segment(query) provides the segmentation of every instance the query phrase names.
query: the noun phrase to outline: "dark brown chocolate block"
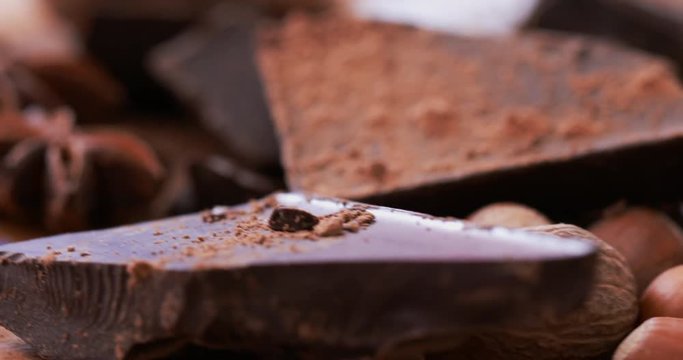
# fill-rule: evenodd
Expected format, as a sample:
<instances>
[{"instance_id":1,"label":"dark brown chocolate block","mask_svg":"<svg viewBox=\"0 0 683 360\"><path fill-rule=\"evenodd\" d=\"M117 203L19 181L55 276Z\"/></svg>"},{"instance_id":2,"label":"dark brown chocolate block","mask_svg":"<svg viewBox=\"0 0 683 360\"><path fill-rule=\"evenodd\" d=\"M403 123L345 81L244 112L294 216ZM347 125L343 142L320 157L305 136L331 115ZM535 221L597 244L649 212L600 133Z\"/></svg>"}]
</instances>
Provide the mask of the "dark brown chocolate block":
<instances>
[{"instance_id":1,"label":"dark brown chocolate block","mask_svg":"<svg viewBox=\"0 0 683 360\"><path fill-rule=\"evenodd\" d=\"M525 321L539 314L566 312L581 303L591 286L596 246L582 239L567 239L499 228L477 228L460 221L436 218L399 210L286 193L234 208L215 208L204 213L101 231L71 234L0 246L2 257L0 264L0 323L31 345L40 355L50 359L118 359L173 350L186 343L214 348L249 349L331 349L366 355L404 338L460 330L479 325L497 325L512 321ZM267 227L272 211L281 207L297 209L320 218L313 231L277 232Z\"/></svg>"},{"instance_id":2,"label":"dark brown chocolate block","mask_svg":"<svg viewBox=\"0 0 683 360\"><path fill-rule=\"evenodd\" d=\"M405 208L430 210L433 205L458 216L490 201L513 200L529 203L553 214L553 210L613 201L613 197L648 194L681 187L661 186L681 180L680 161L670 153L682 147L683 123L683 92L668 63L658 58L588 38L540 32L499 39L470 39L437 34L405 27L335 18L294 16L283 24L261 32L258 58L281 140L282 156L291 189L358 199Z\"/></svg>"},{"instance_id":3,"label":"dark brown chocolate block","mask_svg":"<svg viewBox=\"0 0 683 360\"><path fill-rule=\"evenodd\" d=\"M278 145L256 66L253 60L254 46L252 27L259 17L257 11L231 6L215 7L201 24L156 48L151 55L152 68L159 79L190 105L206 128L222 140L235 157L254 168L272 168L278 164Z\"/></svg>"}]
</instances>

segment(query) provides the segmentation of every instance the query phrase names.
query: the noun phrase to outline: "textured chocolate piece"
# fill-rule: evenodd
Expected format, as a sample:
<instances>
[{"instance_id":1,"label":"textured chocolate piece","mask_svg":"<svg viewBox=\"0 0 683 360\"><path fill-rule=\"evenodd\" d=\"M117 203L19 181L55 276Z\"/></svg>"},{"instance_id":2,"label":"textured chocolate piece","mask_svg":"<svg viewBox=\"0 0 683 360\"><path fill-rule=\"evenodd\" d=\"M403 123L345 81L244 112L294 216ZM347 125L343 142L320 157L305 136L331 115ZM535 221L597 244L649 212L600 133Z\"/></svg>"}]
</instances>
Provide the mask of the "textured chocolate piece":
<instances>
[{"instance_id":1,"label":"textured chocolate piece","mask_svg":"<svg viewBox=\"0 0 683 360\"><path fill-rule=\"evenodd\" d=\"M292 189L375 202L403 208L432 210L435 206L456 215L493 201L510 200L530 204L555 217L555 210L607 203L617 196L642 196L681 187L660 185L680 180L681 161L664 155L683 146L683 92L667 62L655 57L590 39L550 33L529 33L505 39L469 39L436 34L404 27L334 18L295 16L282 25L261 32L258 57L280 137L288 182ZM584 189L586 196L566 196L568 188Z\"/></svg>"},{"instance_id":2,"label":"textured chocolate piece","mask_svg":"<svg viewBox=\"0 0 683 360\"><path fill-rule=\"evenodd\" d=\"M539 313L567 311L580 304L590 287L595 256L595 245L580 239L564 239L499 228L475 228L460 221L435 218L408 212L295 194L279 194L241 207L212 209L212 221L199 214L102 231L71 234L21 243L0 246L3 300L0 304L0 322L35 348L40 355L50 358L109 359L174 349L187 342L204 346L238 349L333 349L360 354L372 353L379 347L401 341L402 337L461 330L476 325L492 325L524 320ZM288 233L269 230L267 222L275 207L297 208L323 218L347 218L347 214L366 215L361 228L344 230L341 236L319 236L311 231Z\"/></svg>"}]
</instances>

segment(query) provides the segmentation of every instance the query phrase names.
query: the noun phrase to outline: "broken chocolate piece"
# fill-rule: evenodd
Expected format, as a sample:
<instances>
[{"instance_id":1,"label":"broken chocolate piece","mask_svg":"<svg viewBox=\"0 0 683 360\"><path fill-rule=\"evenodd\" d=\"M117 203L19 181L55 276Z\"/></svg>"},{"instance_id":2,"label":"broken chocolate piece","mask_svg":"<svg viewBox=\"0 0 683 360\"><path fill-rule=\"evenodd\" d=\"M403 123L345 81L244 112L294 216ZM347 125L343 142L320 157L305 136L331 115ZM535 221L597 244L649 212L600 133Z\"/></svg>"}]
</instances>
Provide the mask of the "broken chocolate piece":
<instances>
[{"instance_id":1,"label":"broken chocolate piece","mask_svg":"<svg viewBox=\"0 0 683 360\"><path fill-rule=\"evenodd\" d=\"M224 156L211 156L193 164L190 169L190 173L195 197L199 207L204 208L212 206L216 204L235 205L264 196L280 189L284 189L284 181L249 169Z\"/></svg>"},{"instance_id":2,"label":"broken chocolate piece","mask_svg":"<svg viewBox=\"0 0 683 360\"><path fill-rule=\"evenodd\" d=\"M443 214L462 215L490 202L507 200L529 204L554 217L563 218L558 212L610 203L619 198L650 198L680 193L682 159L674 155L683 145L683 91L668 63L653 56L586 38L540 32L499 39L474 39L438 34L406 27L336 18L299 15L290 17L285 24L261 31L257 56L280 137L288 182L291 189ZM576 197L565 190L579 188L591 193Z\"/></svg>"},{"instance_id":3,"label":"broken chocolate piece","mask_svg":"<svg viewBox=\"0 0 683 360\"><path fill-rule=\"evenodd\" d=\"M319 223L319 219L315 216L305 211L297 209L281 207L273 210L268 223L270 228L275 231L296 232L298 231L311 230Z\"/></svg>"},{"instance_id":4,"label":"broken chocolate piece","mask_svg":"<svg viewBox=\"0 0 683 360\"><path fill-rule=\"evenodd\" d=\"M278 146L269 112L253 58L254 47L252 26L260 16L255 10L236 6L221 6L213 10L203 22L193 29L158 47L152 55L152 68L155 74L195 110L204 125L224 141L236 158L255 168L272 168L278 164Z\"/></svg>"},{"instance_id":5,"label":"broken chocolate piece","mask_svg":"<svg viewBox=\"0 0 683 360\"><path fill-rule=\"evenodd\" d=\"M500 228L480 229L462 222L381 207L363 206L363 210L373 215L375 221L360 232L302 242L317 235L310 231L288 232L273 231L266 225L275 208L299 209L319 218L359 208L360 204L293 194L278 194L264 200L229 209L235 216L216 223L205 223L198 214L101 231L65 235L0 246L0 287L4 297L0 304L0 322L46 358L95 359L120 359L152 347L157 352L160 344L192 343L212 348L267 351L271 349L328 349L334 353L373 354L380 347L418 333L425 335L531 319L541 313L563 313L580 304L591 287L596 247L583 239L567 239ZM130 264L144 264L142 269ZM79 256L85 250L90 256Z\"/></svg>"}]
</instances>

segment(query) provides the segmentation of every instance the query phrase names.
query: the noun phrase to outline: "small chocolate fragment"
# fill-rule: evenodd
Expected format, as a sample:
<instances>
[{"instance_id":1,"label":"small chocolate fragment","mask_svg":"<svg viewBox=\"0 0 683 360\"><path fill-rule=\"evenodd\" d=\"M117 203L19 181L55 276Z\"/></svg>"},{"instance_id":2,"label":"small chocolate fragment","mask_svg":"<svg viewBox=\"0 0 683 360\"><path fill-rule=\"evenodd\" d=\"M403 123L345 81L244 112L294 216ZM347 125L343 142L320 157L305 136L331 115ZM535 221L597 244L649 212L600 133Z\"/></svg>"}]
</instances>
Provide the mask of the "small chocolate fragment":
<instances>
[{"instance_id":1,"label":"small chocolate fragment","mask_svg":"<svg viewBox=\"0 0 683 360\"><path fill-rule=\"evenodd\" d=\"M644 53L588 38L555 33L527 32L514 37L475 39L447 35L401 26L360 21L325 16L317 17L302 15L289 17L283 24L260 31L257 58L282 146L282 157L289 185L292 190L356 199L408 209L460 216L493 201L523 202L555 218L562 218L562 213L609 204L620 198L674 198L683 194L681 188L683 159L675 155L683 146L683 90L668 62ZM571 189L582 189L582 196L575 196Z\"/></svg>"},{"instance_id":2,"label":"small chocolate fragment","mask_svg":"<svg viewBox=\"0 0 683 360\"><path fill-rule=\"evenodd\" d=\"M319 222L318 217L300 209L288 208L281 207L274 210L268 222L269 226L272 230L279 231L292 232L308 230L312 230Z\"/></svg>"},{"instance_id":3,"label":"small chocolate fragment","mask_svg":"<svg viewBox=\"0 0 683 360\"><path fill-rule=\"evenodd\" d=\"M329 218L324 218L314 227L314 231L316 235L321 236L335 236L342 235L344 231L344 224L343 220L337 217L333 217Z\"/></svg>"},{"instance_id":4,"label":"small chocolate fragment","mask_svg":"<svg viewBox=\"0 0 683 360\"><path fill-rule=\"evenodd\" d=\"M203 213L202 216L202 220L206 223L212 223L220 221L227 219L229 209L223 206L216 206L210 210Z\"/></svg>"},{"instance_id":5,"label":"small chocolate fragment","mask_svg":"<svg viewBox=\"0 0 683 360\"><path fill-rule=\"evenodd\" d=\"M231 215L223 221L206 224L200 213L101 231L65 235L0 246L0 287L4 296L0 304L0 323L26 341L38 354L46 358L92 359L113 360L149 353L162 356L187 342L212 348L275 354L279 351L318 351L353 358L375 354L378 349L416 334L426 336L434 332L452 334L470 329L538 318L538 314L563 314L581 304L591 286L596 246L585 240L503 229L480 229L459 221L343 201L292 194L278 194L259 201L228 209ZM360 232L316 239L314 231L287 232L270 230L267 219L283 208L321 219L335 217L365 225ZM66 251L72 245L77 251ZM91 256L80 256L86 250Z\"/></svg>"}]
</instances>

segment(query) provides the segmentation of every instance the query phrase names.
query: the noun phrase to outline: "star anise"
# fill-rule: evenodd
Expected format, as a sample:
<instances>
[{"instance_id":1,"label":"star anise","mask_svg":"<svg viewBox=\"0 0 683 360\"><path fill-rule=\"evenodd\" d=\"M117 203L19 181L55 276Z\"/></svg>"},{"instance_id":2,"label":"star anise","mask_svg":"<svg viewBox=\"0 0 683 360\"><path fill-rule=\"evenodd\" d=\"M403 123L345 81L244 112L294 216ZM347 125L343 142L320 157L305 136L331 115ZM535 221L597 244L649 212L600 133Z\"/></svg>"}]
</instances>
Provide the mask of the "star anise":
<instances>
[{"instance_id":1,"label":"star anise","mask_svg":"<svg viewBox=\"0 0 683 360\"><path fill-rule=\"evenodd\" d=\"M84 131L75 127L72 112L64 108L53 111L46 111L30 108L22 110L22 104L10 80L0 72L0 212L10 217L41 223L53 231L75 230L137 220L146 217L151 202L159 190L163 174L163 167L151 148L138 138L123 132L115 131Z\"/></svg>"}]
</instances>

